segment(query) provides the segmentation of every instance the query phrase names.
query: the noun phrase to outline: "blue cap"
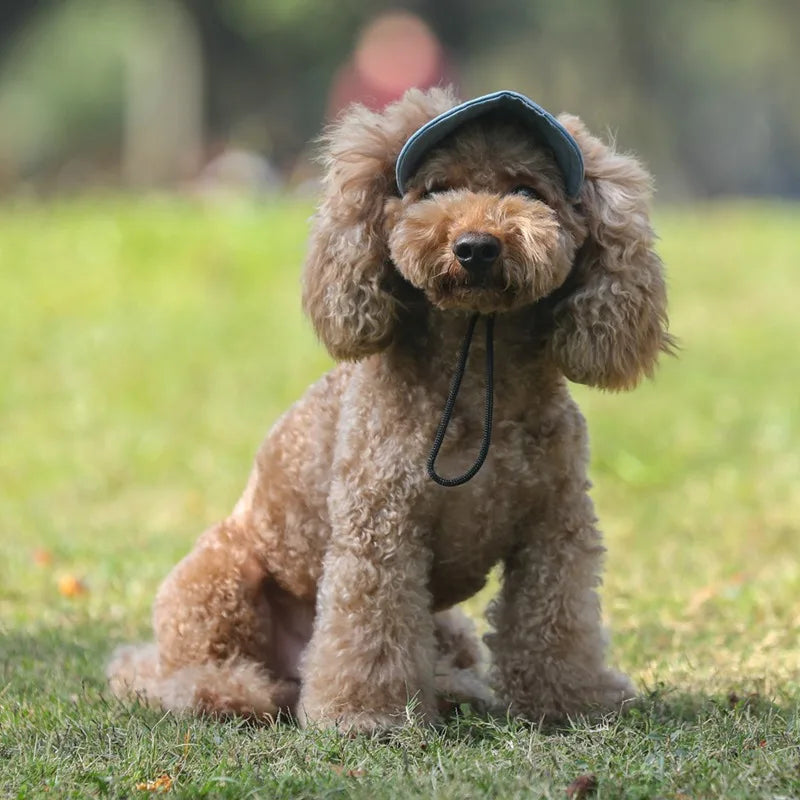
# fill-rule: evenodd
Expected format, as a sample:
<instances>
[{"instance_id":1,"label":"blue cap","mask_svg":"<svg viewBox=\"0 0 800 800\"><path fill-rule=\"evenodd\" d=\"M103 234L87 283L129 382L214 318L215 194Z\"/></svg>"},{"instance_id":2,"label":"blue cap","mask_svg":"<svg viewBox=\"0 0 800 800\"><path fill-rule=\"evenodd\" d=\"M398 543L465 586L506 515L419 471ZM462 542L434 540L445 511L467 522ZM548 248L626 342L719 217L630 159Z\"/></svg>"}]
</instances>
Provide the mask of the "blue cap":
<instances>
[{"instance_id":1,"label":"blue cap","mask_svg":"<svg viewBox=\"0 0 800 800\"><path fill-rule=\"evenodd\" d=\"M466 122L491 112L503 112L513 115L528 127L550 148L563 175L568 196L576 197L583 183L584 171L583 158L577 142L556 118L524 95L512 91L504 90L476 98L451 108L420 127L405 143L398 157L396 165L396 179L400 194L404 193L408 182L429 150Z\"/></svg>"}]
</instances>

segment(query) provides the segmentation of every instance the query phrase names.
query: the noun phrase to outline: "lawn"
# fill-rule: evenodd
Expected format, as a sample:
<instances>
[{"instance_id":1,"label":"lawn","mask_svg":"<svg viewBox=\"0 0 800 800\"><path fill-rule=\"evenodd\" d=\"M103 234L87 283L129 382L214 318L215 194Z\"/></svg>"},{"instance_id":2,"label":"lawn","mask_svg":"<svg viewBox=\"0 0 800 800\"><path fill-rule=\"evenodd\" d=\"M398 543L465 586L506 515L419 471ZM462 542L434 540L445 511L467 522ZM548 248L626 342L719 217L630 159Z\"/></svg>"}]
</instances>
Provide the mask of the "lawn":
<instances>
[{"instance_id":1,"label":"lawn","mask_svg":"<svg viewBox=\"0 0 800 800\"><path fill-rule=\"evenodd\" d=\"M149 636L149 607L160 580L205 526L228 512L244 485L255 447L275 419L330 363L299 312L298 280L309 210L303 203L206 205L188 200L108 198L46 204L18 202L0 208L0 796L145 796L154 789L188 797L565 797L569 784L584 775L584 797L794 797L800 795L800 490L800 206L734 204L661 210L656 218L670 277L672 328L682 343L680 357L665 360L655 380L624 396L576 388L592 435L594 495L609 549L603 599L613 636L611 659L632 674L645 699L622 719L546 731L466 714L439 729L407 729L388 741L342 740L333 733L170 717L113 700L104 686L103 663L115 644ZM481 595L468 606L478 618L487 598Z\"/></svg>"}]
</instances>

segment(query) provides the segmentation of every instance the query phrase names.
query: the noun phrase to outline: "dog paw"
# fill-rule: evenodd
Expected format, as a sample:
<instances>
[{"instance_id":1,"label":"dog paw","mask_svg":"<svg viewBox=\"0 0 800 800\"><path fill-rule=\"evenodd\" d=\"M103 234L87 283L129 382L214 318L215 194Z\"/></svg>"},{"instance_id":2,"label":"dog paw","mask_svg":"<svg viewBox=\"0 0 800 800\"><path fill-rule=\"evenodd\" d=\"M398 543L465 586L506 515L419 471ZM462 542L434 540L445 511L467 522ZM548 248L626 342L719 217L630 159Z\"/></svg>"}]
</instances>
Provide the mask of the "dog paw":
<instances>
[{"instance_id":1,"label":"dog paw","mask_svg":"<svg viewBox=\"0 0 800 800\"><path fill-rule=\"evenodd\" d=\"M409 723L413 717L409 717L404 711L396 713L355 711L353 712L340 712L337 716L303 714L300 719L302 727L313 727L334 729L343 735L351 738L361 735L378 736L385 735Z\"/></svg>"},{"instance_id":2,"label":"dog paw","mask_svg":"<svg viewBox=\"0 0 800 800\"><path fill-rule=\"evenodd\" d=\"M620 712L632 702L637 695L633 685L628 677L622 673L612 669L604 669L594 676L592 680L575 684L557 684L549 687L550 691L542 691L543 687L538 685L536 694L513 698L508 702L507 711L514 716L519 716L535 722L561 724L574 717L586 717L593 719Z\"/></svg>"},{"instance_id":3,"label":"dog paw","mask_svg":"<svg viewBox=\"0 0 800 800\"><path fill-rule=\"evenodd\" d=\"M408 723L412 718L404 712L394 714L390 713L372 712L360 712L340 714L335 721L335 728L345 736L354 737L361 735L375 736L380 737L386 735Z\"/></svg>"},{"instance_id":4,"label":"dog paw","mask_svg":"<svg viewBox=\"0 0 800 800\"><path fill-rule=\"evenodd\" d=\"M382 736L407 725L435 722L439 716L435 714L421 713L420 709L410 707L391 711L370 711L364 710L340 711L335 714L309 714L307 711L299 716L300 724L304 727L334 728L345 736L354 737L359 735Z\"/></svg>"},{"instance_id":5,"label":"dog paw","mask_svg":"<svg viewBox=\"0 0 800 800\"><path fill-rule=\"evenodd\" d=\"M606 669L600 674L592 685L575 691L566 703L562 705L554 715L546 715L554 720L575 716L586 716L593 719L619 713L638 696L628 676L614 669Z\"/></svg>"},{"instance_id":6,"label":"dog paw","mask_svg":"<svg viewBox=\"0 0 800 800\"><path fill-rule=\"evenodd\" d=\"M637 695L635 688L628 676L616 670L608 669L603 673L602 678L598 685L593 705L601 712L617 712L627 703L635 699Z\"/></svg>"}]
</instances>

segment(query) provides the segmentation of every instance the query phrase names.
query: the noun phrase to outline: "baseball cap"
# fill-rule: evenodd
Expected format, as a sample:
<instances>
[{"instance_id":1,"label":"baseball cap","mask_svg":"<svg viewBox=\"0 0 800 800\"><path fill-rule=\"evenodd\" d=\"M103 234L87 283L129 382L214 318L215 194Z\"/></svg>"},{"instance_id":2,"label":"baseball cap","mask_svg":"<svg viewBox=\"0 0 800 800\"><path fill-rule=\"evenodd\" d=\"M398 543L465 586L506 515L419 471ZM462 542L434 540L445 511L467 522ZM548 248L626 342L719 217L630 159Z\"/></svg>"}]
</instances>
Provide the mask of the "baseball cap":
<instances>
[{"instance_id":1,"label":"baseball cap","mask_svg":"<svg viewBox=\"0 0 800 800\"><path fill-rule=\"evenodd\" d=\"M432 148L465 123L491 112L502 112L513 116L528 127L541 141L551 149L564 178L567 194L571 197L577 196L583 181L584 169L582 154L576 141L554 116L522 94L508 90L502 90L467 101L444 112L425 124L409 137L401 150L396 163L396 178L399 191L404 194L409 180L420 165L424 157Z\"/></svg>"}]
</instances>

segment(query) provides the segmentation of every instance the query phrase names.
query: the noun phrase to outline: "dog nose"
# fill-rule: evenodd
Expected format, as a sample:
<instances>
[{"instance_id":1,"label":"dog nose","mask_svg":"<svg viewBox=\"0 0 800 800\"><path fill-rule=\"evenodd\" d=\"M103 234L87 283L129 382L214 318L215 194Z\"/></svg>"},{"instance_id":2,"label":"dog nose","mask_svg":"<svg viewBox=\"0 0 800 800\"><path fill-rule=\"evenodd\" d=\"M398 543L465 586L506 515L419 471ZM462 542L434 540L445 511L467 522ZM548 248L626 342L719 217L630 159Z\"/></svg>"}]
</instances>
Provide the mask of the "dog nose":
<instances>
[{"instance_id":1,"label":"dog nose","mask_svg":"<svg viewBox=\"0 0 800 800\"><path fill-rule=\"evenodd\" d=\"M501 254L501 241L496 237L487 233L468 232L458 237L453 246L453 251L460 264L472 275L478 275L488 270Z\"/></svg>"}]
</instances>

